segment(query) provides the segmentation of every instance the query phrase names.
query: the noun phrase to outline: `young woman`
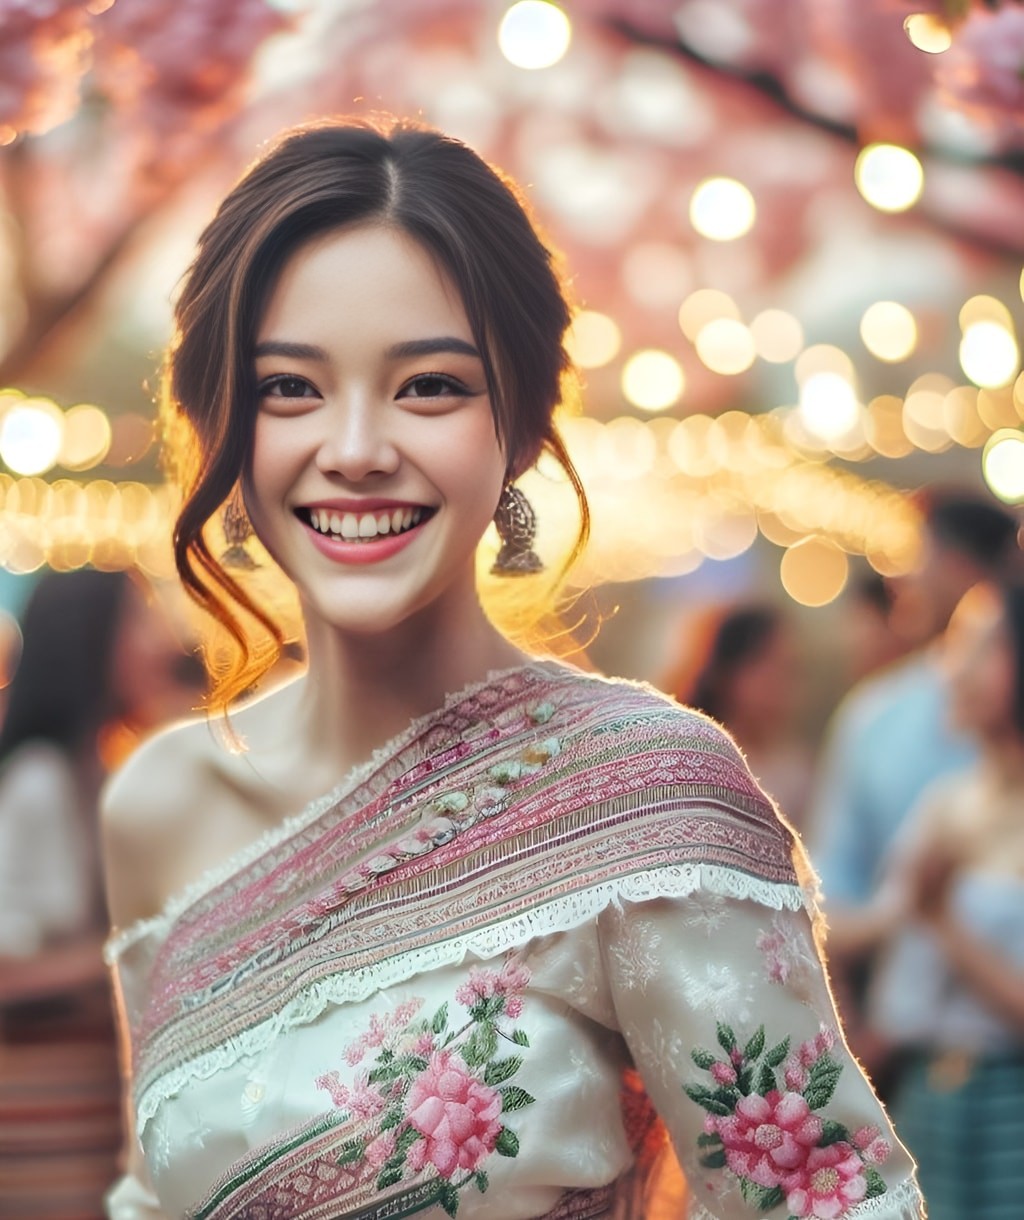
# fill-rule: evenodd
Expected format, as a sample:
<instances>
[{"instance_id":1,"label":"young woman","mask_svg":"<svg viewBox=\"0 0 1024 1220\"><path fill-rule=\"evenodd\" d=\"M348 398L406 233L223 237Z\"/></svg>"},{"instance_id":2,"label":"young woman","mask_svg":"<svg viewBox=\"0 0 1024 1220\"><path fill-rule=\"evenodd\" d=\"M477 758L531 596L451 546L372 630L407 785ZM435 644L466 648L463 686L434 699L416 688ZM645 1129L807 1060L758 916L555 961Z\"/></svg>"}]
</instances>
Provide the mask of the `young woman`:
<instances>
[{"instance_id":1,"label":"young woman","mask_svg":"<svg viewBox=\"0 0 1024 1220\"><path fill-rule=\"evenodd\" d=\"M957 726L977 740L981 752L976 766L928 793L897 854L882 909L901 903L912 919L887 919L892 945L874 996L874 1021L900 1052L901 1075L893 1106L913 1152L920 1158L921 1178L932 1220L997 1220L1017 1213L1024 1188L1020 1115L1024 1099L1024 727L1024 587L983 585L969 593L955 615L946 641L946 665Z\"/></svg>"},{"instance_id":2,"label":"young woman","mask_svg":"<svg viewBox=\"0 0 1024 1220\"><path fill-rule=\"evenodd\" d=\"M226 501L235 524L243 504L257 536L298 589L310 655L307 675L231 714L234 753L201 723L169 732L136 757L108 793L107 830L111 905L118 930L109 947L122 1000L137 1147L110 1201L111 1216L517 1218L655 1215L670 1133L698 1217L919 1217L911 1163L841 1041L791 839L721 730L643 686L605 680L522 653L489 623L476 592L476 549L493 518L503 541L494 569L519 583L535 580L530 510L511 485L546 448L572 472L551 421L568 363L561 343L569 315L552 263L511 187L462 144L425 130L327 124L291 133L248 172L208 226L179 301L170 388L200 451L177 530L179 565L187 586L244 640L254 621L275 630L220 564L202 530ZM274 649L241 662L222 695L252 682Z\"/></svg>"}]
</instances>

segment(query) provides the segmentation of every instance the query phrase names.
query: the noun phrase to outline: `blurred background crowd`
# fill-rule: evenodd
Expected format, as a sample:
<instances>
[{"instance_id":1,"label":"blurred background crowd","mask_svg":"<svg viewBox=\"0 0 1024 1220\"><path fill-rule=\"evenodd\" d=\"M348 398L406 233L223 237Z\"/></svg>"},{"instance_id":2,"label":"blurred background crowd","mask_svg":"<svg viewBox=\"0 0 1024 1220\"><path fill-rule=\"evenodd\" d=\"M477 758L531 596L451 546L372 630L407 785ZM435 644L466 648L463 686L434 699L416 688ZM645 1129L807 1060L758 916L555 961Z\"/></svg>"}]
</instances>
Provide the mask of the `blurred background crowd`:
<instances>
[{"instance_id":1,"label":"blurred background crowd","mask_svg":"<svg viewBox=\"0 0 1024 1220\"><path fill-rule=\"evenodd\" d=\"M593 507L593 537L573 575L587 664L652 683L723 722L804 840L823 887L833 981L851 1039L917 1158L932 1220L1024 1217L1006 1182L1024 1147L1024 580L1018 529L1024 494L1024 386L1018 337L1024 306L1024 4L956 0L75 0L0 0L0 1216L84 1220L99 1216L119 1142L117 1067L101 950L105 930L95 805L103 780L146 734L198 706L205 683L196 647L217 648L176 588L169 544L175 497L162 472L155 400L175 285L209 210L261 144L285 125L324 113L413 114L466 140L519 181L552 245L563 254L578 310L569 340L584 381L560 422ZM553 562L574 529L566 488L543 463L523 481L540 519L539 547ZM264 556L245 577L254 594L295 626L291 662L302 657L296 616Z\"/></svg>"}]
</instances>

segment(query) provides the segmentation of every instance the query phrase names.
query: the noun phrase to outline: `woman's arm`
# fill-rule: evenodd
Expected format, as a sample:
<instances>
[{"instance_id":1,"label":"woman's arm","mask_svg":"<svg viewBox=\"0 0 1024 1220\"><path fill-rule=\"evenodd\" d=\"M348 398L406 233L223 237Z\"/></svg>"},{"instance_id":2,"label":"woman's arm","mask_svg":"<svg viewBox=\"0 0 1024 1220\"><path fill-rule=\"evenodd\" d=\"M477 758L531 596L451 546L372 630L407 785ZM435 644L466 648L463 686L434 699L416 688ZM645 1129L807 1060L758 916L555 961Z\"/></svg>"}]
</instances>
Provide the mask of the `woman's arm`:
<instances>
[{"instance_id":1,"label":"woman's arm","mask_svg":"<svg viewBox=\"0 0 1024 1220\"><path fill-rule=\"evenodd\" d=\"M1024 975L1017 964L976 936L961 923L947 902L927 920L949 961L964 981L986 1005L1019 1031L1024 1032Z\"/></svg>"}]
</instances>

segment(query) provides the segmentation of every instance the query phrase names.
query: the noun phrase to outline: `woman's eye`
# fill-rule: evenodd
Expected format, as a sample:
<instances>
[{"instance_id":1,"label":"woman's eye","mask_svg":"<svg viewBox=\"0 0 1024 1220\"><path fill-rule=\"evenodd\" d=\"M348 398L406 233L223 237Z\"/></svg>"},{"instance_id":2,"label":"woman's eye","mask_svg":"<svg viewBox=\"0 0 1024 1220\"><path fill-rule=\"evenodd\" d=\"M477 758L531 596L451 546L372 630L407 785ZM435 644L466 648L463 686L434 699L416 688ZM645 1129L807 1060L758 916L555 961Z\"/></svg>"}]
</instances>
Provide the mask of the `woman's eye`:
<instances>
[{"instance_id":1,"label":"woman's eye","mask_svg":"<svg viewBox=\"0 0 1024 1220\"><path fill-rule=\"evenodd\" d=\"M425 374L416 377L406 384L402 391L400 396L415 398L435 398L453 395L464 396L467 392L466 388L459 382L447 376L438 374Z\"/></svg>"},{"instance_id":2,"label":"woman's eye","mask_svg":"<svg viewBox=\"0 0 1024 1220\"><path fill-rule=\"evenodd\" d=\"M272 396L286 398L301 398L316 395L311 385L301 378L293 376L278 376L264 381L260 387L260 396Z\"/></svg>"}]
</instances>

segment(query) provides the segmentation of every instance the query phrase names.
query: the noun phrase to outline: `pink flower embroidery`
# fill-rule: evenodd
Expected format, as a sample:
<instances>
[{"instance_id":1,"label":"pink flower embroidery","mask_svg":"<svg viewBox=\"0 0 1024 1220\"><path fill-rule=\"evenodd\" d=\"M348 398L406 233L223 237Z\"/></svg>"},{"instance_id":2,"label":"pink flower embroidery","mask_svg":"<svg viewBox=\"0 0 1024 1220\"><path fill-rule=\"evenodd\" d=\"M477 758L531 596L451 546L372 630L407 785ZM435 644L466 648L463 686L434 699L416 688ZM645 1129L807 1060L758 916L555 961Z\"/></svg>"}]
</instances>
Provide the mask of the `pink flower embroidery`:
<instances>
[{"instance_id":1,"label":"pink flower embroidery","mask_svg":"<svg viewBox=\"0 0 1024 1220\"><path fill-rule=\"evenodd\" d=\"M773 1091L764 1096L753 1094L740 1099L733 1114L716 1119L715 1127L724 1145L727 1166L738 1176L746 1178L761 1186L770 1188L782 1185L786 1175L804 1164L822 1136L822 1120L812 1113L805 1099L798 1094Z\"/></svg>"},{"instance_id":2,"label":"pink flower embroidery","mask_svg":"<svg viewBox=\"0 0 1024 1220\"><path fill-rule=\"evenodd\" d=\"M514 999L526 989L531 976L530 971L515 958L509 957L499 971L474 966L470 971L469 979L456 990L456 998L459 1003L468 1008L497 996L507 997L504 1010L513 1019L521 1013L522 1003L515 1004Z\"/></svg>"},{"instance_id":3,"label":"pink flower embroidery","mask_svg":"<svg viewBox=\"0 0 1024 1220\"><path fill-rule=\"evenodd\" d=\"M883 1164L888 1158L892 1150L891 1143L882 1136L876 1126L865 1126L856 1131L852 1138L854 1144L860 1151L866 1162L873 1164Z\"/></svg>"},{"instance_id":4,"label":"pink flower embroidery","mask_svg":"<svg viewBox=\"0 0 1024 1220\"><path fill-rule=\"evenodd\" d=\"M813 1149L802 1166L786 1178L783 1184L787 1205L791 1213L800 1220L812 1217L816 1220L837 1220L863 1199L868 1191L862 1161L854 1148L844 1141L821 1148Z\"/></svg>"},{"instance_id":5,"label":"pink flower embroidery","mask_svg":"<svg viewBox=\"0 0 1024 1220\"><path fill-rule=\"evenodd\" d=\"M711 1074L716 1083L723 1085L732 1085L736 1083L737 1079L737 1073L735 1067L720 1061L714 1063L711 1068Z\"/></svg>"},{"instance_id":6,"label":"pink flower embroidery","mask_svg":"<svg viewBox=\"0 0 1024 1220\"><path fill-rule=\"evenodd\" d=\"M365 1155L367 1162L375 1169L379 1169L393 1155L396 1144L396 1139L392 1130L379 1135L366 1146Z\"/></svg>"},{"instance_id":7,"label":"pink flower embroidery","mask_svg":"<svg viewBox=\"0 0 1024 1220\"><path fill-rule=\"evenodd\" d=\"M410 1167L418 1171L429 1161L443 1178L451 1178L456 1169L472 1172L494 1148L502 1128L500 1120L503 1100L497 1092L474 1077L460 1056L447 1051L432 1055L427 1068L413 1082L409 1090L407 1117L410 1124L425 1137L413 1146L409 1154Z\"/></svg>"}]
</instances>

